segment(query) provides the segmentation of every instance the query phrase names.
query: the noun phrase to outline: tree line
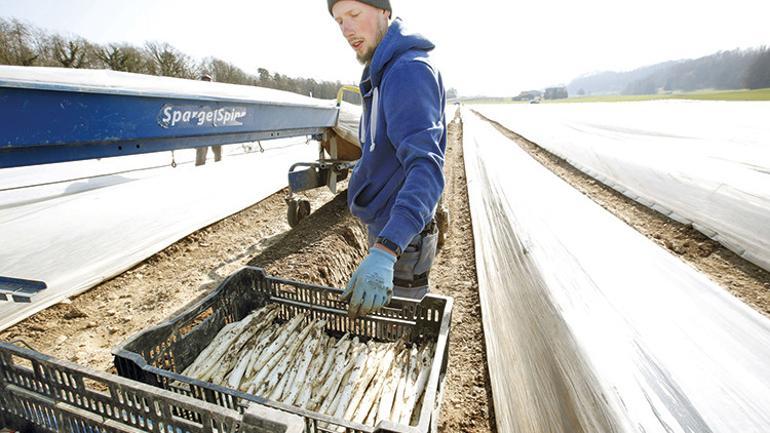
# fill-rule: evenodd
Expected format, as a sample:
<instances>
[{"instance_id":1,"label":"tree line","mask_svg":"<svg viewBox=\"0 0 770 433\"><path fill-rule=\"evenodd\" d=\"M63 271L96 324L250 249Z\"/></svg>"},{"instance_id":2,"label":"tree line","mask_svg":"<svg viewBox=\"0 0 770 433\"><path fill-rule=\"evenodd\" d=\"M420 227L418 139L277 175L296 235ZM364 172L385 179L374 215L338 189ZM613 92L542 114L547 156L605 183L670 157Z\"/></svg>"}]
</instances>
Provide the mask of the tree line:
<instances>
[{"instance_id":1,"label":"tree line","mask_svg":"<svg viewBox=\"0 0 770 433\"><path fill-rule=\"evenodd\" d=\"M321 81L313 79L291 77L259 68L255 76L228 62L212 57L201 60L193 59L167 43L159 42L148 42L141 46L124 43L97 44L77 36L66 36L45 31L15 19L0 18L0 64L22 66L37 66L85 69L100 69L190 79L196 79L205 74L210 75L214 81L233 84L251 85L287 91L327 99L334 99L343 82ZM356 98L346 93L346 100L357 103Z\"/></svg>"},{"instance_id":2,"label":"tree line","mask_svg":"<svg viewBox=\"0 0 770 433\"><path fill-rule=\"evenodd\" d=\"M571 93L601 94L606 93L639 94L653 94L661 92L688 91L707 89L725 90L770 88L770 48L764 46L754 49L723 51L696 59L666 62L641 68L627 72L604 72L574 79L568 86Z\"/></svg>"}]
</instances>

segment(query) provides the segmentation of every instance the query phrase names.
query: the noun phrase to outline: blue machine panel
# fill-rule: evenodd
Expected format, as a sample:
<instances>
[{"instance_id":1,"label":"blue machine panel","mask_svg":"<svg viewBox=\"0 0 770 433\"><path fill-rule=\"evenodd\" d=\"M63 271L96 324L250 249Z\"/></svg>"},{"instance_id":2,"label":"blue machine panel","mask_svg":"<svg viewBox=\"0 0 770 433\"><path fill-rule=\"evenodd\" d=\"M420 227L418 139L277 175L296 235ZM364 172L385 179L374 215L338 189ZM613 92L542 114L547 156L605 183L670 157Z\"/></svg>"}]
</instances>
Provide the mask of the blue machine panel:
<instances>
[{"instance_id":1,"label":"blue machine panel","mask_svg":"<svg viewBox=\"0 0 770 433\"><path fill-rule=\"evenodd\" d=\"M337 108L242 101L223 101L107 93L91 93L59 90L4 87L0 83L0 116L3 126L0 130L0 168L127 155L307 135L317 134L336 124L338 113Z\"/></svg>"}]
</instances>

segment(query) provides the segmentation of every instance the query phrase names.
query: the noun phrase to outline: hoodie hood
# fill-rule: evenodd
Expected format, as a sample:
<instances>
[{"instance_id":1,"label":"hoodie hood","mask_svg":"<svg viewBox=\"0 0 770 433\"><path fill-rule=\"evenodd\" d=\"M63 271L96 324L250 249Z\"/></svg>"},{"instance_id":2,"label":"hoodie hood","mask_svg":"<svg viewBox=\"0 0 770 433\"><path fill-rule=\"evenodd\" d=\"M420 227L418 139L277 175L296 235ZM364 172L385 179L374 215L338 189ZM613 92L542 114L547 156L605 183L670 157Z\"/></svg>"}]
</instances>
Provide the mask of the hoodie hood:
<instances>
[{"instance_id":1,"label":"hoodie hood","mask_svg":"<svg viewBox=\"0 0 770 433\"><path fill-rule=\"evenodd\" d=\"M390 25L386 34L378 46L371 62L364 72L364 79L366 79L368 73L374 87L379 86L386 66L393 60L397 58L404 53L411 50L431 51L436 47L433 43L423 36L417 33L411 33L400 18L396 18Z\"/></svg>"}]
</instances>

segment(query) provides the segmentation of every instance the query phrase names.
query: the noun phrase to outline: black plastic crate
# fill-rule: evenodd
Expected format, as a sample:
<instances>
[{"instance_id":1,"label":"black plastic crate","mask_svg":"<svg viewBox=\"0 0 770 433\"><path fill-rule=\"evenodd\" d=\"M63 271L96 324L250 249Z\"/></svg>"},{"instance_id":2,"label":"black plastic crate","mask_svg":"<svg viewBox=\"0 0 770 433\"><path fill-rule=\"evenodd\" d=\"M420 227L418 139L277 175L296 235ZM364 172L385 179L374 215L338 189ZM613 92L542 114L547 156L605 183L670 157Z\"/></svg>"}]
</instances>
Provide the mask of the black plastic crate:
<instances>
[{"instance_id":1,"label":"black plastic crate","mask_svg":"<svg viewBox=\"0 0 770 433\"><path fill-rule=\"evenodd\" d=\"M307 432L367 432L425 433L435 429L448 357L448 341L453 299L429 294L420 303L396 297L389 306L374 314L361 318L349 319L347 315L348 303L338 299L343 290L271 277L259 268L246 267L228 277L218 288L200 302L187 308L180 314L135 336L114 350L116 368L119 375L241 412L252 401L304 417ZM213 339L225 324L239 321L253 311L269 304L280 305L278 320L285 321L304 311L309 321L318 318L327 320L326 331L338 336L348 332L361 338L389 342L404 338L415 343L435 342L435 353L418 424L413 427L387 422L380 423L376 428L346 421L188 377L180 374Z\"/></svg>"},{"instance_id":2,"label":"black plastic crate","mask_svg":"<svg viewBox=\"0 0 770 433\"><path fill-rule=\"evenodd\" d=\"M297 416L252 404L243 413L114 375L93 370L6 343L0 342L0 428L9 427L21 432L73 433L301 433L304 429L304 420Z\"/></svg>"}]
</instances>

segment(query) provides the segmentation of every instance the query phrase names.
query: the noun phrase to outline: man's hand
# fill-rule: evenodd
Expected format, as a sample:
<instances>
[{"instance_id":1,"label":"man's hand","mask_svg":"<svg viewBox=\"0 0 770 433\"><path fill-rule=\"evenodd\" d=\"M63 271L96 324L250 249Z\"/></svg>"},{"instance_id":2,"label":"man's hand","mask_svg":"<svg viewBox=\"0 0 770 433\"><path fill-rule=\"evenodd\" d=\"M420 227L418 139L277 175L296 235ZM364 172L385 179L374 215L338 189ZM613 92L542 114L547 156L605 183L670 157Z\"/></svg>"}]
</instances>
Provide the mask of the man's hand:
<instances>
[{"instance_id":1,"label":"man's hand","mask_svg":"<svg viewBox=\"0 0 770 433\"><path fill-rule=\"evenodd\" d=\"M393 282L394 266L398 258L384 249L375 246L353 274L342 297L343 300L350 300L349 309L349 317L354 318L377 311L389 303L393 292Z\"/></svg>"}]
</instances>

